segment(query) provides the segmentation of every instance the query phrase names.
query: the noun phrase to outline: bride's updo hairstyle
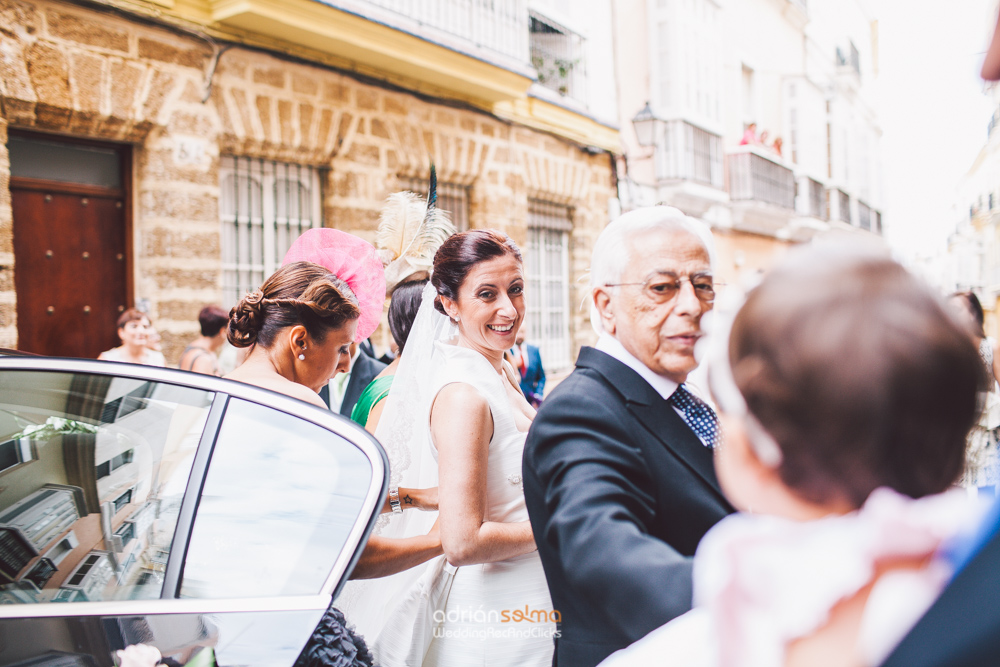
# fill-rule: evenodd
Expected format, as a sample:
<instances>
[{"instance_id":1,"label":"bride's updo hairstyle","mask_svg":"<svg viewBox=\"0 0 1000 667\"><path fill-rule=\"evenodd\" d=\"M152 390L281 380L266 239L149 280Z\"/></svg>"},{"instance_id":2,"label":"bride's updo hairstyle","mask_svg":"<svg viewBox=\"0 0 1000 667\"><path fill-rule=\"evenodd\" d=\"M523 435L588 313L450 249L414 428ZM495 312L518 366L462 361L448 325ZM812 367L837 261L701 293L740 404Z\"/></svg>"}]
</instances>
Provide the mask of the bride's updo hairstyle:
<instances>
[{"instance_id":1,"label":"bride's updo hairstyle","mask_svg":"<svg viewBox=\"0 0 1000 667\"><path fill-rule=\"evenodd\" d=\"M291 326L302 325L316 342L323 342L328 332L360 316L357 299L346 283L323 267L313 263L300 261L285 265L269 277L259 289L246 295L230 312L227 336L232 345L242 348L257 344L266 349L271 347L280 331Z\"/></svg>"},{"instance_id":2,"label":"bride's updo hairstyle","mask_svg":"<svg viewBox=\"0 0 1000 667\"><path fill-rule=\"evenodd\" d=\"M982 362L969 336L949 314L942 299L882 251L830 245L795 251L751 293L733 323L728 353L736 383L750 411L777 443L782 455L777 469L783 484L807 501L818 503L844 499L859 508L873 490L883 485L915 498L944 491L955 482L963 468L966 435L977 417L977 386Z\"/></svg>"},{"instance_id":3,"label":"bride's updo hairstyle","mask_svg":"<svg viewBox=\"0 0 1000 667\"><path fill-rule=\"evenodd\" d=\"M431 280L439 296L434 301L435 308L442 314L447 314L439 297L443 296L457 301L460 288L471 269L478 263L507 255L513 256L520 263L524 263L519 249L510 236L495 230L482 230L476 229L453 235L446 240L436 252Z\"/></svg>"}]
</instances>

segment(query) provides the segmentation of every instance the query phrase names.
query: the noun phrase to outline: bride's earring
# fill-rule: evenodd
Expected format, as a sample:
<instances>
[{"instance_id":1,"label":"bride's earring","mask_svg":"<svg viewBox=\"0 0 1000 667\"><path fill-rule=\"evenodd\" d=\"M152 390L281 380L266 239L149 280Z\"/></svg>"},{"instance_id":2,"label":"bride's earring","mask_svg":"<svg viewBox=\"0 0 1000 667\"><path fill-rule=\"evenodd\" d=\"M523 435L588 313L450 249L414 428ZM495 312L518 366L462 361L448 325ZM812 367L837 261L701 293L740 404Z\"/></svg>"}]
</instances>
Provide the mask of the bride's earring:
<instances>
[{"instance_id":1,"label":"bride's earring","mask_svg":"<svg viewBox=\"0 0 1000 667\"><path fill-rule=\"evenodd\" d=\"M298 358L300 361L304 361L305 359L304 350L306 349L303 347L299 355L298 353Z\"/></svg>"}]
</instances>

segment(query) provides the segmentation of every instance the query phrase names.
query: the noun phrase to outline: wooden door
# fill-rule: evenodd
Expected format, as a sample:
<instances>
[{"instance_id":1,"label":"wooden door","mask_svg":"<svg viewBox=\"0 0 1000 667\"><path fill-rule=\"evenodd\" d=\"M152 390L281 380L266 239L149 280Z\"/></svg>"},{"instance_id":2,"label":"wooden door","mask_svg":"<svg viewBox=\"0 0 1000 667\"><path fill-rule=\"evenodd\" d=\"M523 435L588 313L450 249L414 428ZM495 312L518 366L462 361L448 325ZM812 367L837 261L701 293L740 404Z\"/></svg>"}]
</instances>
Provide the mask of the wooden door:
<instances>
[{"instance_id":1,"label":"wooden door","mask_svg":"<svg viewBox=\"0 0 1000 667\"><path fill-rule=\"evenodd\" d=\"M119 344L116 327L117 316L130 304L127 252L127 215L126 188L67 183L34 178L11 177L17 306L18 349L45 355L93 358L103 351Z\"/></svg>"}]
</instances>

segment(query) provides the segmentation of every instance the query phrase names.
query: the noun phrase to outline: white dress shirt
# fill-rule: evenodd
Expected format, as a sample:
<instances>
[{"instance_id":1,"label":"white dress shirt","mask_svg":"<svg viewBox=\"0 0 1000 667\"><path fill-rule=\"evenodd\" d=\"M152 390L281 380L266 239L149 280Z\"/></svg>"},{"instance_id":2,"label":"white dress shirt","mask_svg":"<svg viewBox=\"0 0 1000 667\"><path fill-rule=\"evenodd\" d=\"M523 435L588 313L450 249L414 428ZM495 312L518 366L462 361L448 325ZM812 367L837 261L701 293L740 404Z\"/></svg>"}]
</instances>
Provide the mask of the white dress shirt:
<instances>
[{"instance_id":1,"label":"white dress shirt","mask_svg":"<svg viewBox=\"0 0 1000 667\"><path fill-rule=\"evenodd\" d=\"M616 338L609 334L603 332L594 348L605 353L624 364L636 372L651 385L664 400L668 400L677 389L679 384L651 370L642 362L628 351ZM671 404L677 414L687 423L687 419L683 411L676 406ZM694 395L701 399L700 393L685 382L685 387Z\"/></svg>"}]
</instances>

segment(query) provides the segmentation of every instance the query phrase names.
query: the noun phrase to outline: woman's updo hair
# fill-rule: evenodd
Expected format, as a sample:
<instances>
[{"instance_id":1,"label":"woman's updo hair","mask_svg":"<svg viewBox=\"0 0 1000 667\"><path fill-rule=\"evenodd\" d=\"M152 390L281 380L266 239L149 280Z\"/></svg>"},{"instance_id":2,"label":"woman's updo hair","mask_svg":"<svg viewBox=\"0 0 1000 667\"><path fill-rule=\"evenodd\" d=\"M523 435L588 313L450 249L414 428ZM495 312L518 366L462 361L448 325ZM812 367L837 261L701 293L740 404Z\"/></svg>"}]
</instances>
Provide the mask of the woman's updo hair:
<instances>
[{"instance_id":1,"label":"woman's updo hair","mask_svg":"<svg viewBox=\"0 0 1000 667\"><path fill-rule=\"evenodd\" d=\"M338 328L359 316L358 300L345 282L321 266L310 262L293 262L282 267L269 277L259 289L246 295L230 312L227 336L230 344L241 348L259 344L264 348L270 348L280 331L290 326L303 325L312 338L321 343L330 330Z\"/></svg>"},{"instance_id":2,"label":"woman's updo hair","mask_svg":"<svg viewBox=\"0 0 1000 667\"><path fill-rule=\"evenodd\" d=\"M422 301L422 293L429 280L423 279L404 282L395 287L393 291L388 312L388 323L391 334L397 346L399 355L403 351L405 344Z\"/></svg>"},{"instance_id":3,"label":"woman's updo hair","mask_svg":"<svg viewBox=\"0 0 1000 667\"><path fill-rule=\"evenodd\" d=\"M440 296L456 300L461 286L471 269L478 263L506 255L513 256L519 263L523 262L519 248L509 236L502 232L494 230L482 230L476 229L453 235L446 240L436 252L431 280L439 296L434 301L435 308L442 314L446 314Z\"/></svg>"},{"instance_id":4,"label":"woman's updo hair","mask_svg":"<svg viewBox=\"0 0 1000 667\"><path fill-rule=\"evenodd\" d=\"M783 453L778 472L783 483L805 500L817 503L846 500L859 508L873 490L884 485L913 498L944 491L956 481L963 468L966 436L977 417L977 388L982 361L968 334L953 320L941 298L881 251L834 246L799 250L755 288L734 321L728 350L734 378L751 412L775 440Z\"/></svg>"}]
</instances>

